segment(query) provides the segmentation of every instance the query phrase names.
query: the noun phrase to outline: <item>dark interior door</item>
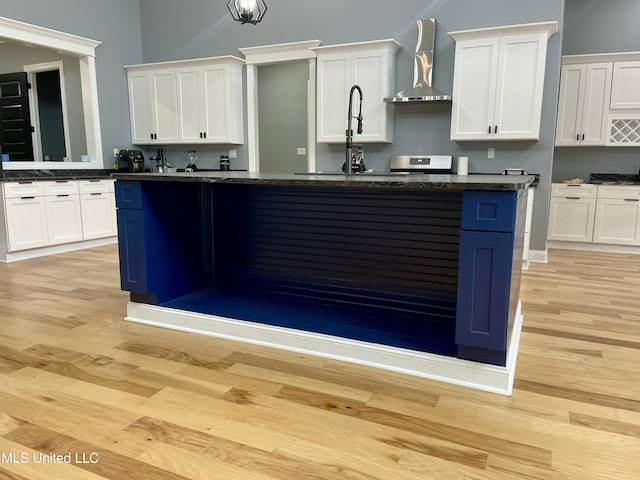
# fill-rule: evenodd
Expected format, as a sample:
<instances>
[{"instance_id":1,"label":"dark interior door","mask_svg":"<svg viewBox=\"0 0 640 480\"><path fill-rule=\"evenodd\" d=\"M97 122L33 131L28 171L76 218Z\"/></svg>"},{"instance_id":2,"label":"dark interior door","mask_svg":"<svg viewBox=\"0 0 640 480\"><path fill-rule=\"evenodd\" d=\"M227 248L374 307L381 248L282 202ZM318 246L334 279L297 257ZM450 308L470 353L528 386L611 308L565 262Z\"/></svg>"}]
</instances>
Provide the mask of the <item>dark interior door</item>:
<instances>
[{"instance_id":1,"label":"dark interior door","mask_svg":"<svg viewBox=\"0 0 640 480\"><path fill-rule=\"evenodd\" d=\"M34 161L32 138L32 131L30 118L28 92L27 76L26 72L0 74L0 145L3 153L9 154L10 160Z\"/></svg>"}]
</instances>

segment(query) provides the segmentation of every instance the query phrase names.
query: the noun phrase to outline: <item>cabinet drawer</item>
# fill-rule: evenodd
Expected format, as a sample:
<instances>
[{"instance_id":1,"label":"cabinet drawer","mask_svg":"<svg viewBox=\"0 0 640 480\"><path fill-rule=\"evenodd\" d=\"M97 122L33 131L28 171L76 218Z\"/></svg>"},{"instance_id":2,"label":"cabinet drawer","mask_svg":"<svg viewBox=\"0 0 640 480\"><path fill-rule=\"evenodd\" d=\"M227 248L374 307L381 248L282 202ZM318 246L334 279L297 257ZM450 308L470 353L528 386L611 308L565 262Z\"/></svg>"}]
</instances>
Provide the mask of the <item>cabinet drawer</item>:
<instances>
[{"instance_id":1,"label":"cabinet drawer","mask_svg":"<svg viewBox=\"0 0 640 480\"><path fill-rule=\"evenodd\" d=\"M81 194L90 193L104 193L109 192L109 184L110 180L104 179L106 180L83 180L79 181L79 190Z\"/></svg>"},{"instance_id":2,"label":"cabinet drawer","mask_svg":"<svg viewBox=\"0 0 640 480\"><path fill-rule=\"evenodd\" d=\"M44 195L48 196L63 195L67 195L78 194L78 182L74 180L61 180L59 181L49 181L41 182L43 186Z\"/></svg>"},{"instance_id":3,"label":"cabinet drawer","mask_svg":"<svg viewBox=\"0 0 640 480\"><path fill-rule=\"evenodd\" d=\"M622 185L618 186L598 186L598 199L604 198L615 199L619 199L640 200L640 186Z\"/></svg>"},{"instance_id":4,"label":"cabinet drawer","mask_svg":"<svg viewBox=\"0 0 640 480\"><path fill-rule=\"evenodd\" d=\"M517 197L516 192L484 191L466 191L463 196L462 217L462 228L466 230L512 232L514 229L516 217L516 203Z\"/></svg>"},{"instance_id":5,"label":"cabinet drawer","mask_svg":"<svg viewBox=\"0 0 640 480\"><path fill-rule=\"evenodd\" d=\"M597 195L597 185L589 184L552 184L551 192L551 196L564 197L595 198Z\"/></svg>"},{"instance_id":6,"label":"cabinet drawer","mask_svg":"<svg viewBox=\"0 0 640 480\"><path fill-rule=\"evenodd\" d=\"M115 186L116 200L116 207L120 209L142 209L143 204L141 183L138 181L123 181L121 180L116 182Z\"/></svg>"},{"instance_id":7,"label":"cabinet drawer","mask_svg":"<svg viewBox=\"0 0 640 480\"><path fill-rule=\"evenodd\" d=\"M5 198L35 197L44 195L44 190L42 182L34 182L28 181L26 182L8 182L3 184L4 188L4 194Z\"/></svg>"}]
</instances>

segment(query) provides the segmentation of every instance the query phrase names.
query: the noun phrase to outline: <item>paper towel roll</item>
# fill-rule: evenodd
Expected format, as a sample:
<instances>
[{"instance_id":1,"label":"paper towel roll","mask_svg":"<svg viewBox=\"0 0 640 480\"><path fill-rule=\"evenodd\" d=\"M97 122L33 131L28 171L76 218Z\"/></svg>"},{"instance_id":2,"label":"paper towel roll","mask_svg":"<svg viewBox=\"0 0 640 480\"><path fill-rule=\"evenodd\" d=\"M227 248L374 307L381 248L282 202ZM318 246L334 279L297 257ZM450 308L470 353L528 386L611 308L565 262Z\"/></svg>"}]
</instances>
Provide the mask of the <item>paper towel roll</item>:
<instances>
[{"instance_id":1,"label":"paper towel roll","mask_svg":"<svg viewBox=\"0 0 640 480\"><path fill-rule=\"evenodd\" d=\"M464 156L465 157L458 157L457 168L457 175L468 175L468 157Z\"/></svg>"}]
</instances>

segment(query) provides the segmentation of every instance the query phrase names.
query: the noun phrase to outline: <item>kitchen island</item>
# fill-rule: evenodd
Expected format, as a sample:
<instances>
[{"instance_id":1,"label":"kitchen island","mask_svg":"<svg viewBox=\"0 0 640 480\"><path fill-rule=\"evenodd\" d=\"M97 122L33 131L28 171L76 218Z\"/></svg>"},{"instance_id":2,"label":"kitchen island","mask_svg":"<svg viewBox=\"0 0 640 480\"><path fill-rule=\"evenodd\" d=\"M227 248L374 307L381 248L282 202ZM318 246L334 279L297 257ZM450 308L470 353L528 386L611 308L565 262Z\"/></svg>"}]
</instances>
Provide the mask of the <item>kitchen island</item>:
<instances>
[{"instance_id":1,"label":"kitchen island","mask_svg":"<svg viewBox=\"0 0 640 480\"><path fill-rule=\"evenodd\" d=\"M360 175L275 175L240 172L199 172L171 174L116 174L116 194L122 290L129 291L128 320L277 347L391 369L506 394L511 392L521 321L519 291L526 197L533 176L364 174Z\"/></svg>"}]
</instances>

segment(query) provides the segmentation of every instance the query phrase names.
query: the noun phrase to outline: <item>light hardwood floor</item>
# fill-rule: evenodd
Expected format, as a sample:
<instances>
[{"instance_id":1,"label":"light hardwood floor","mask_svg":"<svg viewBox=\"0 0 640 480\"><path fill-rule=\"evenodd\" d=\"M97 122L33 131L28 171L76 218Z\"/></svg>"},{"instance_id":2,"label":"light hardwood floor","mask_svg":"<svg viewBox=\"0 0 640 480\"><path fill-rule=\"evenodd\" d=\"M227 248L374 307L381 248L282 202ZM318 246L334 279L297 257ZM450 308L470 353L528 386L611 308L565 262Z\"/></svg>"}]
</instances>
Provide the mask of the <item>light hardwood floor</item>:
<instances>
[{"instance_id":1,"label":"light hardwood floor","mask_svg":"<svg viewBox=\"0 0 640 480\"><path fill-rule=\"evenodd\" d=\"M505 397L361 366L124 322L127 295L119 290L116 248L107 247L0 266L0 479L86 479L355 480L640 479L640 257L554 250L547 265L535 264L523 276L522 293L524 324L513 397Z\"/></svg>"}]
</instances>

